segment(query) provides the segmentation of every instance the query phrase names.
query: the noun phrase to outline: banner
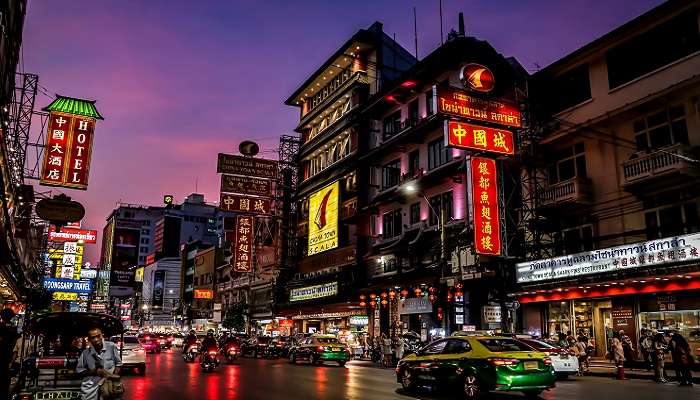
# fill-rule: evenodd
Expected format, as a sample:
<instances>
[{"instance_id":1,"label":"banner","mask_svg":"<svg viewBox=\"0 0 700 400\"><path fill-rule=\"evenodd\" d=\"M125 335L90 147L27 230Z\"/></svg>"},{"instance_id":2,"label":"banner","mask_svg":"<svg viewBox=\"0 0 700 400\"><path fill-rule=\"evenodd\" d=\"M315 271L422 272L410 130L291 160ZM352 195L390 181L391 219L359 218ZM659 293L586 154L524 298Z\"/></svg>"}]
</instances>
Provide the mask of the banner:
<instances>
[{"instance_id":1,"label":"banner","mask_svg":"<svg viewBox=\"0 0 700 400\"><path fill-rule=\"evenodd\" d=\"M498 202L498 184L496 163L493 159L478 157L472 157L470 162L471 170L471 175L472 199L474 222L474 238L476 253L488 255L501 255L500 227L500 222Z\"/></svg>"},{"instance_id":2,"label":"banner","mask_svg":"<svg viewBox=\"0 0 700 400\"><path fill-rule=\"evenodd\" d=\"M338 216L339 194L340 187L337 181L312 194L309 199L309 210L308 256L320 253L338 247Z\"/></svg>"},{"instance_id":3,"label":"banner","mask_svg":"<svg viewBox=\"0 0 700 400\"><path fill-rule=\"evenodd\" d=\"M221 184L220 191L224 192L240 194L247 194L259 196L271 196L271 181L268 179L264 179L252 177L223 174L221 177Z\"/></svg>"},{"instance_id":4,"label":"banner","mask_svg":"<svg viewBox=\"0 0 700 400\"><path fill-rule=\"evenodd\" d=\"M254 217L250 216L246 216L238 215L236 221L236 230L235 241L232 245L233 261L234 259L233 270L236 272L252 272L252 267L254 228Z\"/></svg>"},{"instance_id":5,"label":"banner","mask_svg":"<svg viewBox=\"0 0 700 400\"><path fill-rule=\"evenodd\" d=\"M81 241L86 244L96 244L97 240L97 230L76 229L63 227L58 233L56 230L55 226L51 225L49 229L48 241L61 242L72 241L74 242Z\"/></svg>"},{"instance_id":6,"label":"banner","mask_svg":"<svg viewBox=\"0 0 700 400\"><path fill-rule=\"evenodd\" d=\"M399 301L399 314L403 315L412 314L418 314L433 313L433 303L426 297L418 297L416 298L407 298Z\"/></svg>"},{"instance_id":7,"label":"banner","mask_svg":"<svg viewBox=\"0 0 700 400\"><path fill-rule=\"evenodd\" d=\"M437 101L437 109L439 113L502 125L521 128L521 114L518 106L499 99L491 100L469 94L468 92L451 87L438 86L434 86L435 97Z\"/></svg>"},{"instance_id":8,"label":"banner","mask_svg":"<svg viewBox=\"0 0 700 400\"><path fill-rule=\"evenodd\" d=\"M242 156L238 156L218 153L217 173L221 173L246 176L250 177L273 178L277 176L277 161Z\"/></svg>"},{"instance_id":9,"label":"banner","mask_svg":"<svg viewBox=\"0 0 700 400\"><path fill-rule=\"evenodd\" d=\"M332 282L326 284L318 285L307 287L292 289L290 291L290 302L309 300L319 298L331 296L338 294L338 282Z\"/></svg>"},{"instance_id":10,"label":"banner","mask_svg":"<svg viewBox=\"0 0 700 400\"><path fill-rule=\"evenodd\" d=\"M513 132L506 130L475 125L456 121L449 120L444 122L444 130L446 145L450 147L469 150L475 150L486 151L500 154L513 155L515 149Z\"/></svg>"},{"instance_id":11,"label":"banner","mask_svg":"<svg viewBox=\"0 0 700 400\"><path fill-rule=\"evenodd\" d=\"M159 271L155 271L154 276L153 284L152 305L154 307L163 307L164 293L165 275L166 271L161 270Z\"/></svg>"},{"instance_id":12,"label":"banner","mask_svg":"<svg viewBox=\"0 0 700 400\"><path fill-rule=\"evenodd\" d=\"M67 279L47 278L45 277L43 281L43 285L46 290L54 292L55 291L67 292L76 293L91 293L93 289L91 280L73 280Z\"/></svg>"}]
</instances>

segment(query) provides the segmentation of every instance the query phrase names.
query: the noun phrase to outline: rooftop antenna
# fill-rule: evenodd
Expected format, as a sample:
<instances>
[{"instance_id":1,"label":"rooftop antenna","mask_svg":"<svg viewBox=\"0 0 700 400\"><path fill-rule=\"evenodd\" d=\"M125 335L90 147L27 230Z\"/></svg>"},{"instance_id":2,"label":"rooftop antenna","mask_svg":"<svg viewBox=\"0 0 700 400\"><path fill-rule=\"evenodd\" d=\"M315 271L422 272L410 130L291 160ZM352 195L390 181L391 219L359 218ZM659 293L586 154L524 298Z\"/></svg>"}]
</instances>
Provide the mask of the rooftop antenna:
<instances>
[{"instance_id":1,"label":"rooftop antenna","mask_svg":"<svg viewBox=\"0 0 700 400\"><path fill-rule=\"evenodd\" d=\"M459 32L460 36L465 36L465 29L464 16L463 12L459 12Z\"/></svg>"},{"instance_id":2,"label":"rooftop antenna","mask_svg":"<svg viewBox=\"0 0 700 400\"><path fill-rule=\"evenodd\" d=\"M443 17L442 4L442 0L439 0L439 7L440 27L440 31L441 47L444 43L443 38Z\"/></svg>"},{"instance_id":3,"label":"rooftop antenna","mask_svg":"<svg viewBox=\"0 0 700 400\"><path fill-rule=\"evenodd\" d=\"M414 36L415 54L415 58L418 59L418 46L417 27L416 9L415 5L413 8L414 26Z\"/></svg>"},{"instance_id":4,"label":"rooftop antenna","mask_svg":"<svg viewBox=\"0 0 700 400\"><path fill-rule=\"evenodd\" d=\"M195 177L195 193L198 193L198 179L199 178Z\"/></svg>"}]
</instances>

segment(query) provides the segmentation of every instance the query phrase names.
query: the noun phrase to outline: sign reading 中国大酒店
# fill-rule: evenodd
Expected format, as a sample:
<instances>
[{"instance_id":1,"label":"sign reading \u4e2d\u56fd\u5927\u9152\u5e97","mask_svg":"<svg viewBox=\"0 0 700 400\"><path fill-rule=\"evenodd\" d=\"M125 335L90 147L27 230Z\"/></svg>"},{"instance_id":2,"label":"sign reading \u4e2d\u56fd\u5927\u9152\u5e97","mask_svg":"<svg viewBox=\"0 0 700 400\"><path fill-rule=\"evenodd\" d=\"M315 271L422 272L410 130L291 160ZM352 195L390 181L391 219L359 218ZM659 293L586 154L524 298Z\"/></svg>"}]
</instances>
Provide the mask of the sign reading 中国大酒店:
<instances>
[{"instance_id":1,"label":"sign reading \u4e2d\u56fd\u5927\u9152\u5e97","mask_svg":"<svg viewBox=\"0 0 700 400\"><path fill-rule=\"evenodd\" d=\"M271 181L268 179L264 179L252 177L222 174L220 191L223 192L247 195L267 196L271 196Z\"/></svg>"},{"instance_id":2,"label":"sign reading \u4e2d\u56fd\u5927\u9152\u5e97","mask_svg":"<svg viewBox=\"0 0 700 400\"><path fill-rule=\"evenodd\" d=\"M46 290L54 292L57 291L63 292L80 293L92 293L92 282L88 280L79 280L49 278L45 277L43 281L43 285Z\"/></svg>"},{"instance_id":3,"label":"sign reading \u4e2d\u56fd\u5927\u9152\u5e97","mask_svg":"<svg viewBox=\"0 0 700 400\"><path fill-rule=\"evenodd\" d=\"M451 87L437 86L433 86L437 105L437 111L440 113L450 115L514 127L521 127L521 113L517 106L501 100L491 100L474 96L463 90L456 89Z\"/></svg>"},{"instance_id":4,"label":"sign reading \u4e2d\u56fd\u5927\u9152\u5e97","mask_svg":"<svg viewBox=\"0 0 700 400\"><path fill-rule=\"evenodd\" d=\"M221 153L218 153L217 173L221 173L253 177L270 178L275 178L277 175L277 161L242 156L238 156Z\"/></svg>"},{"instance_id":5,"label":"sign reading \u4e2d\u56fd\u5927\u9152\u5e97","mask_svg":"<svg viewBox=\"0 0 700 400\"><path fill-rule=\"evenodd\" d=\"M457 121L449 120L444 122L444 130L446 145L450 147L469 150L479 150L508 155L514 155L514 141L513 132L506 130L475 125Z\"/></svg>"},{"instance_id":6,"label":"sign reading \u4e2d\u56fd\u5927\u9152\u5e97","mask_svg":"<svg viewBox=\"0 0 700 400\"><path fill-rule=\"evenodd\" d=\"M57 232L55 226L51 225L49 229L48 240L56 242L77 241L81 241L87 244L96 244L97 234L96 230L64 228Z\"/></svg>"},{"instance_id":7,"label":"sign reading \u4e2d\u56fd\u5927\u9152\u5e97","mask_svg":"<svg viewBox=\"0 0 700 400\"><path fill-rule=\"evenodd\" d=\"M309 199L309 217L308 250L307 255L309 256L338 247L338 216L339 194L339 182L337 181L311 195Z\"/></svg>"},{"instance_id":8,"label":"sign reading \u4e2d\u56fd\u5927\u9152\u5e97","mask_svg":"<svg viewBox=\"0 0 700 400\"><path fill-rule=\"evenodd\" d=\"M250 216L238 215L236 218L236 230L235 239L232 244L233 262L233 270L236 272L250 272L252 269L252 262L253 252L252 254L254 231L254 217Z\"/></svg>"},{"instance_id":9,"label":"sign reading \u4e2d\u56fd\u5927\u9152\u5e97","mask_svg":"<svg viewBox=\"0 0 700 400\"><path fill-rule=\"evenodd\" d=\"M700 233L686 235L637 243L563 256L520 263L516 264L517 283L524 283L556 279L567 279L585 275L612 272L628 269L640 268L684 261L697 261L700 257L699 251L700 245Z\"/></svg>"},{"instance_id":10,"label":"sign reading \u4e2d\u56fd\u5927\u9152\u5e97","mask_svg":"<svg viewBox=\"0 0 700 400\"><path fill-rule=\"evenodd\" d=\"M500 223L498 201L498 189L497 170L495 160L481 157L472 157L470 162L471 172L472 199L474 220L474 237L476 254L495 255L501 255Z\"/></svg>"},{"instance_id":11,"label":"sign reading \u4e2d\u56fd\u5927\u9152\u5e97","mask_svg":"<svg viewBox=\"0 0 700 400\"><path fill-rule=\"evenodd\" d=\"M308 300L331 296L338 294L338 282L332 282L330 283L324 284L307 287L297 288L290 290L290 302Z\"/></svg>"},{"instance_id":12,"label":"sign reading \u4e2d\u56fd\u5927\u9152\u5e97","mask_svg":"<svg viewBox=\"0 0 700 400\"><path fill-rule=\"evenodd\" d=\"M244 213L249 213L269 215L271 212L271 200L268 198L257 198L245 196L241 196L224 193L220 193L220 208L223 210Z\"/></svg>"}]
</instances>

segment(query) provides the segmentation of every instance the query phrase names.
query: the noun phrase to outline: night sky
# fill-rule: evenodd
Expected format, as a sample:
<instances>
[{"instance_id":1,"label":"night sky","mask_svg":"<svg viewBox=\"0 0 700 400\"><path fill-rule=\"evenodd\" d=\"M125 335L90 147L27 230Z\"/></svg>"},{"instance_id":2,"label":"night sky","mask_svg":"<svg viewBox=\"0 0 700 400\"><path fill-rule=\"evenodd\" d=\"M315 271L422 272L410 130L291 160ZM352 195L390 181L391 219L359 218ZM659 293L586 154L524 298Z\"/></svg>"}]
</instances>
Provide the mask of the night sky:
<instances>
[{"instance_id":1,"label":"night sky","mask_svg":"<svg viewBox=\"0 0 700 400\"><path fill-rule=\"evenodd\" d=\"M413 53L413 5L418 11L419 57L423 57L440 44L438 0L275 1L76 0L64 1L30 0L24 31L23 60L19 70L38 74L44 92L97 100L97 108L106 118L97 124L88 192L69 190L64 192L85 204L87 213L83 226L101 231L106 218L119 200L130 203L160 205L163 194L174 194L179 202L196 188L210 201L217 201L219 181L215 170L217 152L235 152L240 141L251 138L260 142L263 156L275 158L279 135L291 132L298 118L298 110L282 104L289 94L353 33L377 20L384 23L384 30ZM515 56L530 73L547 65L658 4L661 0L473 1L443 0L444 33L457 26L457 12L464 11L468 35L487 40L505 56ZM99 259L99 245L88 246L88 260L94 263ZM53 98L41 93L37 98L37 109L46 106Z\"/></svg>"}]
</instances>

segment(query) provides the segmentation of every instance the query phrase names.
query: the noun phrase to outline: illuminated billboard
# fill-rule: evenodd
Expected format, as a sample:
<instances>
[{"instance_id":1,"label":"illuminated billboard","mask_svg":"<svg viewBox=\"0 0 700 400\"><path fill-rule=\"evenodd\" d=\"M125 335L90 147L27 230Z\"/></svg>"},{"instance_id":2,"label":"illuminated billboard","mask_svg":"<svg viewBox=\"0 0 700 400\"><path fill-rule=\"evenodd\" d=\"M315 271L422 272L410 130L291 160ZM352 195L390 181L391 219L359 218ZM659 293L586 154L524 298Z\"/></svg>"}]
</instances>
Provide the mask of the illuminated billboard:
<instances>
[{"instance_id":1,"label":"illuminated billboard","mask_svg":"<svg viewBox=\"0 0 700 400\"><path fill-rule=\"evenodd\" d=\"M338 222L339 194L340 186L338 180L332 184L312 194L309 200L309 219L308 250L307 255L311 256L338 247Z\"/></svg>"}]
</instances>

